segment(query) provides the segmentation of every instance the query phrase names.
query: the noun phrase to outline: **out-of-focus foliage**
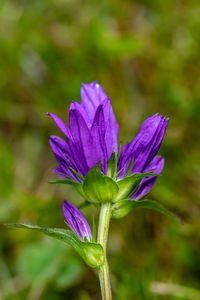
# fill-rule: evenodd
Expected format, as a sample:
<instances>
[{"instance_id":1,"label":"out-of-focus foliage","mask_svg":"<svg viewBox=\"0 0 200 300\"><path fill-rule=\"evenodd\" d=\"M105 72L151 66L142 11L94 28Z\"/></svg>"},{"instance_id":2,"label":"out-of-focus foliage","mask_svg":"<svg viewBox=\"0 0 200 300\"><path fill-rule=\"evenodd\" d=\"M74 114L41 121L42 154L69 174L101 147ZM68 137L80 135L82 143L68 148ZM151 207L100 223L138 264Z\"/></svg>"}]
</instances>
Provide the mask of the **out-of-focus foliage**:
<instances>
[{"instance_id":1,"label":"out-of-focus foliage","mask_svg":"<svg viewBox=\"0 0 200 300\"><path fill-rule=\"evenodd\" d=\"M80 99L80 88L81 82L99 81L111 98L113 107L120 125L120 141L125 142L130 140L136 132L144 118L158 112L170 118L169 126L160 152L166 160L163 176L159 178L151 193L151 198L161 202L183 218L185 222L183 226L172 223L170 219L151 211L137 210L131 215L122 220L113 220L111 226L108 253L112 272L111 278L115 300L153 300L200 299L200 221L200 87L200 4L199 0L169 0L165 1L153 0L113 0L109 1L93 0L31 0L0 0L0 7L0 222L25 222L36 223L42 226L65 226L61 209L61 202L64 198L77 204L81 201L80 197L71 187L48 185L48 180L55 177L50 171L56 164L48 143L48 135L53 134L61 134L51 120L44 114L49 110L67 121L67 109L71 101ZM0 229L0 300L42 300L75 299L86 300L100 298L98 278L94 272L86 267L70 247L28 231ZM91 210L86 207L83 211L91 225L92 219Z\"/></svg>"}]
</instances>

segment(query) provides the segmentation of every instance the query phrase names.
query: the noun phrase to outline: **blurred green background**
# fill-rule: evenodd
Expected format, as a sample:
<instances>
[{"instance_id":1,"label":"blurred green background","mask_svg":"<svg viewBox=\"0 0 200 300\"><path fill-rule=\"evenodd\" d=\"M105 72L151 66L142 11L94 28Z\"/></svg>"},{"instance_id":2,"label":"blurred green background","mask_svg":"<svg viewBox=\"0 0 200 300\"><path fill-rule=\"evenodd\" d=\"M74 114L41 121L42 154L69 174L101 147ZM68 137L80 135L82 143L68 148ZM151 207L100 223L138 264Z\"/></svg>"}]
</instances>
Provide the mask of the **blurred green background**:
<instances>
[{"instance_id":1,"label":"blurred green background","mask_svg":"<svg viewBox=\"0 0 200 300\"><path fill-rule=\"evenodd\" d=\"M69 104L73 100L79 100L81 82L87 83L96 80L104 87L112 101L113 108L120 126L120 140L123 144L133 138L143 120L158 111L171 119L160 152L166 160L163 176L159 178L150 195L152 199L159 201L183 218L184 226L175 224L169 219L155 212L146 210L137 210L131 215L120 221L112 220L108 249L114 298L118 300L153 300L200 299L200 83L200 0L137 0L133 1L67 0L16 0L10 1L0 0L0 222L28 222L46 226L65 227L61 207L62 200L67 199L77 205L81 200L79 196L71 187L48 185L48 180L55 178L51 171L56 163L48 143L49 134L62 135L49 117L44 114L49 110L67 121ZM0 228L0 300L58 300L66 299L79 300L100 299L98 278L94 272L88 268L70 247L35 233L24 230L13 230ZM83 212L91 225L92 215L97 213L85 208Z\"/></svg>"}]
</instances>

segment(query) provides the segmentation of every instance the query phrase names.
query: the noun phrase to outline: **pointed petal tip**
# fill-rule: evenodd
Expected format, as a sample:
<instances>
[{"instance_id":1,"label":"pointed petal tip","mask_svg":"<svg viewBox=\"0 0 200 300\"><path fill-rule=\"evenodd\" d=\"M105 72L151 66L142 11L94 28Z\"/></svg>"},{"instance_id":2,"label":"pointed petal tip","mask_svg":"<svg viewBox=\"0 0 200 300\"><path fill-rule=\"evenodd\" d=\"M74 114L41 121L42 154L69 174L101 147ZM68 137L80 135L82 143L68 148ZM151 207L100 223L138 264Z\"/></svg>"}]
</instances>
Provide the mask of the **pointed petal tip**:
<instances>
[{"instance_id":1,"label":"pointed petal tip","mask_svg":"<svg viewBox=\"0 0 200 300\"><path fill-rule=\"evenodd\" d=\"M70 206L70 202L69 202L65 200L63 200L62 203L62 207L64 208L68 206L69 204Z\"/></svg>"},{"instance_id":2,"label":"pointed petal tip","mask_svg":"<svg viewBox=\"0 0 200 300\"><path fill-rule=\"evenodd\" d=\"M162 118L166 120L169 120L169 118L164 115L161 114L157 112L157 114L156 112L153 116L152 114L152 117L157 117Z\"/></svg>"},{"instance_id":3,"label":"pointed petal tip","mask_svg":"<svg viewBox=\"0 0 200 300\"><path fill-rule=\"evenodd\" d=\"M96 89L100 89L104 92L105 92L101 85L99 84L97 80L94 81L89 83L82 83L81 86L83 88L87 88L85 89L89 88Z\"/></svg>"},{"instance_id":4,"label":"pointed petal tip","mask_svg":"<svg viewBox=\"0 0 200 300\"><path fill-rule=\"evenodd\" d=\"M52 135L50 135L49 138L49 140L53 140L56 136Z\"/></svg>"},{"instance_id":5,"label":"pointed petal tip","mask_svg":"<svg viewBox=\"0 0 200 300\"><path fill-rule=\"evenodd\" d=\"M168 122L169 120L169 118L164 115L160 115L159 113L155 114L156 115L157 115L163 119L163 120Z\"/></svg>"},{"instance_id":6,"label":"pointed petal tip","mask_svg":"<svg viewBox=\"0 0 200 300\"><path fill-rule=\"evenodd\" d=\"M46 112L46 115L51 117L53 120L56 116L57 117L55 114L48 112Z\"/></svg>"},{"instance_id":7,"label":"pointed petal tip","mask_svg":"<svg viewBox=\"0 0 200 300\"><path fill-rule=\"evenodd\" d=\"M60 143L58 144L62 143L60 142L64 143L63 149L64 147L67 143L61 138L59 136L51 135L49 137L49 142L52 143L58 143L56 144Z\"/></svg>"},{"instance_id":8,"label":"pointed petal tip","mask_svg":"<svg viewBox=\"0 0 200 300\"><path fill-rule=\"evenodd\" d=\"M162 115L158 113L155 114L145 120L144 123L147 121L154 120L154 122L157 124L161 124L158 126L162 126L166 128L168 124L169 120L169 118L164 116L165 115Z\"/></svg>"},{"instance_id":9,"label":"pointed petal tip","mask_svg":"<svg viewBox=\"0 0 200 300\"><path fill-rule=\"evenodd\" d=\"M160 161L165 162L165 160L163 156L159 155L155 156L155 158L157 158L157 162L158 161L162 162Z\"/></svg>"}]
</instances>

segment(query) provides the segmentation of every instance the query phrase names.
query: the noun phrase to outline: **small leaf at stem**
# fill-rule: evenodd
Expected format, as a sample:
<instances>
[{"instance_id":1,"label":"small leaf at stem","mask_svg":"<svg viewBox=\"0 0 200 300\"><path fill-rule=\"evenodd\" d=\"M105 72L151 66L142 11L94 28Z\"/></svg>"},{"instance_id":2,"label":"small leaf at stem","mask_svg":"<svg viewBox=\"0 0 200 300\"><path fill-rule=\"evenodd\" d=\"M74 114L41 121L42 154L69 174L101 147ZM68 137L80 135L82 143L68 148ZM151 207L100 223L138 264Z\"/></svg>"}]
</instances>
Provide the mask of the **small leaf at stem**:
<instances>
[{"instance_id":1,"label":"small leaf at stem","mask_svg":"<svg viewBox=\"0 0 200 300\"><path fill-rule=\"evenodd\" d=\"M115 198L114 202L116 202L120 200L129 198L136 189L142 180L143 178L153 176L160 176L160 174L157 174L150 172L146 173L136 173L130 176L126 177L125 177L121 180L117 181L117 186L118 184L119 191L116 198Z\"/></svg>"},{"instance_id":2,"label":"small leaf at stem","mask_svg":"<svg viewBox=\"0 0 200 300\"><path fill-rule=\"evenodd\" d=\"M112 217L117 219L125 217L127 215L137 208L146 208L150 209L155 210L171 218L180 223L182 223L182 220L172 212L165 208L164 206L157 202L150 200L143 200L139 201L137 200L123 199L125 200L121 200L114 204L112 208Z\"/></svg>"},{"instance_id":3,"label":"small leaf at stem","mask_svg":"<svg viewBox=\"0 0 200 300\"><path fill-rule=\"evenodd\" d=\"M53 180L50 180L49 183L52 184L68 184L72 185L83 198L85 198L85 193L84 195L82 184L69 179L57 179Z\"/></svg>"}]
</instances>

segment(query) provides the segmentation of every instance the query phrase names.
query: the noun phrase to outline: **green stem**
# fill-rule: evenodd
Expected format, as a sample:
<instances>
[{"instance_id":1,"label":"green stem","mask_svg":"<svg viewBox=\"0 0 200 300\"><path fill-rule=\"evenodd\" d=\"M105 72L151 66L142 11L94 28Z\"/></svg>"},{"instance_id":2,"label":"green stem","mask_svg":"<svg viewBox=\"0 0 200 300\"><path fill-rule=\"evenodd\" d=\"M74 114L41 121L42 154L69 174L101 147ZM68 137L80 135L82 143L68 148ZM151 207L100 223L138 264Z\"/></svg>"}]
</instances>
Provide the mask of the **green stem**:
<instances>
[{"instance_id":1,"label":"green stem","mask_svg":"<svg viewBox=\"0 0 200 300\"><path fill-rule=\"evenodd\" d=\"M109 227L109 226L111 214L111 203L108 202L101 205L99 220L98 235L98 243L100 243L103 247L104 251L105 259L104 265L100 268L99 273L99 277L101 289L102 297L103 300L111 300L112 298L112 294L110 282L109 273L109 268L106 255L106 250Z\"/></svg>"}]
</instances>

